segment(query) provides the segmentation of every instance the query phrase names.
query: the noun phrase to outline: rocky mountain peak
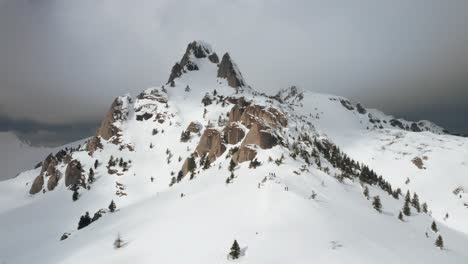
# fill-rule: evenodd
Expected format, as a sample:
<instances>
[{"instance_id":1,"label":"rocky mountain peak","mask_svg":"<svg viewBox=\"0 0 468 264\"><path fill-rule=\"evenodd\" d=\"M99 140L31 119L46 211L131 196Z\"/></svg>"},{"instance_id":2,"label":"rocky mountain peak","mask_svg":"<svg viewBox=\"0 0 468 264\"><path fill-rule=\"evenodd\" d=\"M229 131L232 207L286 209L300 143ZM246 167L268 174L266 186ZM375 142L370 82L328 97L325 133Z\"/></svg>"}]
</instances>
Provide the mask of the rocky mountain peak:
<instances>
[{"instance_id":1,"label":"rocky mountain peak","mask_svg":"<svg viewBox=\"0 0 468 264\"><path fill-rule=\"evenodd\" d=\"M188 71L195 71L199 70L199 66L196 61L200 59L208 58L210 62L218 64L219 60L218 56L213 50L210 44L203 41L194 41L189 43L183 56L182 59L173 66L167 84L173 83L174 79L178 78L184 73Z\"/></svg>"}]
</instances>

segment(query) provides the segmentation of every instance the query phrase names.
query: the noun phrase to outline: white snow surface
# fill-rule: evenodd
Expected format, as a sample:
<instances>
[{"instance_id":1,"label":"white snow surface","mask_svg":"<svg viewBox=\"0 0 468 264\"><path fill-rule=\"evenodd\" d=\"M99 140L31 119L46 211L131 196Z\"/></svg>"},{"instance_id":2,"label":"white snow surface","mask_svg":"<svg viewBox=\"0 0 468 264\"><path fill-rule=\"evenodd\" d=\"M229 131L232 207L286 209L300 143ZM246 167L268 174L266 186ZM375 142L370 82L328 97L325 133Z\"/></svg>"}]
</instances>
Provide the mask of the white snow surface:
<instances>
[{"instance_id":1,"label":"white snow surface","mask_svg":"<svg viewBox=\"0 0 468 264\"><path fill-rule=\"evenodd\" d=\"M186 73L175 80L176 87L156 87L145 90L145 94L157 93L168 98L167 105L148 98L136 99L128 107L128 119L120 124L122 145L131 144L134 151L107 142L91 156L83 149L73 153L73 158L80 161L86 173L98 159L100 165L95 171L96 180L88 190L80 188L77 202L72 202L72 192L65 187L63 178L55 190L33 195L27 193L40 168L24 172L17 177L0 183L0 263L96 263L257 263L468 263L468 210L464 204L468 197L462 192L454 196L454 188L468 189L468 139L431 132L409 132L383 123L383 128L374 128L367 115L346 109L336 96L304 92L302 101L295 97L293 103L279 102L250 90L238 94L222 79L216 79L216 65L203 58L196 62L200 70ZM288 148L279 145L267 150L256 149L261 166L251 170L247 161L234 168L235 178L231 184L224 183L230 174L228 152L233 145L206 170L199 168L193 180L186 178L169 188L172 171L176 176L184 161L197 146L199 135L192 135L188 142L180 142L180 134L192 120L219 129L218 118L227 114L233 105L214 104L204 107L201 102L204 95L214 91L223 96L243 96L257 104L276 107L286 114L289 124L283 131L288 141L305 130L320 138L328 138L354 159L368 165L396 188L418 193L422 202L427 202L432 215L414 212L400 222L397 217L403 205L403 198L396 200L376 186L369 186L371 200L362 195L363 189L359 182L346 179L341 184L333 175L338 171L323 161L331 170L329 175L315 165L305 166L302 160L290 158ZM109 213L81 230L77 230L78 219L87 211L92 215L101 208L106 208L112 199L116 202L118 211ZM111 155L131 162L128 170L109 175L106 165ZM136 120L136 109L166 116L165 123ZM235 238L240 244L242 255L239 260L228 260L227 255ZM379 214L372 206L372 197L377 195L382 199L383 211ZM436 249L434 243L439 233L444 238L445 250ZM118 233L126 244L120 250L112 247ZM367 109L376 119L394 119L377 111ZM411 161L416 157L423 159L425 169L419 169ZM284 163L278 166L267 158L278 159L284 154ZM438 234L431 231L430 226L434 219L439 227ZM66 240L59 241L65 231L71 234ZM61 163L58 169L64 173L66 165ZM318 195L315 199L309 199L313 191ZM152 135L155 128L160 132ZM188 84L190 91L184 92ZM446 212L450 217L444 220Z\"/></svg>"}]
</instances>

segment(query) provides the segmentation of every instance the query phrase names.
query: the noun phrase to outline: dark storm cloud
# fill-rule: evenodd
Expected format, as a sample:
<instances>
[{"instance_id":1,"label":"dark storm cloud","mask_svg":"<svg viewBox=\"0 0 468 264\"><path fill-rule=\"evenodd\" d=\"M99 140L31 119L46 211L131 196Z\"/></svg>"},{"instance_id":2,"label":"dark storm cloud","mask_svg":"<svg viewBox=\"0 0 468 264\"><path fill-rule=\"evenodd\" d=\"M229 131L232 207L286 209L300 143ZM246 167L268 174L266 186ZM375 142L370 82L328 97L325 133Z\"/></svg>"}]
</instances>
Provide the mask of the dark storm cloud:
<instances>
[{"instance_id":1,"label":"dark storm cloud","mask_svg":"<svg viewBox=\"0 0 468 264\"><path fill-rule=\"evenodd\" d=\"M295 84L306 89L340 95L390 113L429 120L443 112L450 115L448 127L468 131L468 124L457 113L467 115L465 103L468 98L468 36L467 1L414 0L374 1L252 1L248 0L218 1L163 0L159 1L86 0L78 1L30 0L2 0L0 4L0 104L4 113L13 120L26 119L42 123L63 124L78 122L94 122L103 116L114 96L129 92L134 95L145 88L166 82L172 64L180 58L188 42L195 39L203 39L213 44L218 53L228 50L239 65L250 85L259 90L273 92L280 88Z\"/></svg>"}]
</instances>

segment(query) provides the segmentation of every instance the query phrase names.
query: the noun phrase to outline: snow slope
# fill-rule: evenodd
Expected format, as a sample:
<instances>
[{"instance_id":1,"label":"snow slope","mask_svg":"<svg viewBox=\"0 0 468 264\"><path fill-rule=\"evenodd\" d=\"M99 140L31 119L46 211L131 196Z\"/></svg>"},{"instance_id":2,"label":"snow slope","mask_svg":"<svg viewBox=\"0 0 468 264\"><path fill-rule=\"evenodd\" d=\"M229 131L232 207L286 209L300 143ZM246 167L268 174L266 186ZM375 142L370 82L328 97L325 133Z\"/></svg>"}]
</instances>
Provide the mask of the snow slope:
<instances>
[{"instance_id":1,"label":"snow slope","mask_svg":"<svg viewBox=\"0 0 468 264\"><path fill-rule=\"evenodd\" d=\"M234 90L224 78L217 78L217 64L195 56L189 52L191 62L199 69L185 72L170 85L149 88L136 98L123 97L119 113L124 115L123 121L117 121L119 143L102 140L102 147L91 153L84 147L72 153L72 158L80 161L87 180L89 168L94 168L95 182L86 184L89 188L79 188L79 199L73 203L71 190L65 186L62 178L54 190L28 195L29 188L41 169L26 171L15 178L0 183L0 262L11 263L147 263L454 263L467 263L468 255L465 246L468 242L467 226L461 200L448 194L454 183L464 184L466 169L462 163L466 156L466 139L446 135L436 126L430 126L432 132L412 132L383 123L381 128L364 116L343 106L340 97L286 90L275 97L260 94L247 85ZM209 128L220 130L225 126L227 115L234 106L226 97L236 99L243 97L255 105L275 108L286 115L288 126L272 130L283 143L266 150L253 145L261 165L253 170L247 161L234 167L232 183L227 184L232 150L242 144L226 144L227 149L206 169L201 169L199 156L193 179L188 175L173 185L169 184L199 143L201 136L191 133L189 141L181 142L181 134L193 120L203 125L201 135ZM344 171L332 164L323 151L315 156L308 155L317 150L317 145L332 141L355 160L365 163L382 175L395 188L416 190L423 202L428 202L431 213L418 213L412 207L412 214L401 221L397 217L404 203L402 194L396 200L378 185L361 183L357 177L340 178ZM78 219L87 211L91 214L108 206L112 199L116 202L118 211L112 213L107 211L101 218L82 229L77 230ZM235 238L243 250L240 260L228 260L227 255ZM417 155L427 155L426 169L418 169L410 160ZM128 162L126 171L120 166L106 166L111 157ZM383 206L381 214L372 207L372 198L379 195ZM113 243L119 232L126 245L114 250ZM437 235L443 235L445 250L434 247ZM369 109L374 119L385 120L393 118ZM67 163L60 162L56 169L66 175ZM208 106L201 103L208 93L214 102ZM429 228L435 218L440 232L436 233ZM450 218L442 220L443 209L450 210ZM441 162L448 154L453 161L447 165ZM369 188L370 198L363 196L363 187ZM451 166L458 173L442 174ZM67 232L70 237L60 242L61 236ZM198 42L203 47L211 53L212 49ZM246 133L249 128L239 124ZM411 181L405 185L406 177ZM147 120L145 114L152 114Z\"/></svg>"}]
</instances>

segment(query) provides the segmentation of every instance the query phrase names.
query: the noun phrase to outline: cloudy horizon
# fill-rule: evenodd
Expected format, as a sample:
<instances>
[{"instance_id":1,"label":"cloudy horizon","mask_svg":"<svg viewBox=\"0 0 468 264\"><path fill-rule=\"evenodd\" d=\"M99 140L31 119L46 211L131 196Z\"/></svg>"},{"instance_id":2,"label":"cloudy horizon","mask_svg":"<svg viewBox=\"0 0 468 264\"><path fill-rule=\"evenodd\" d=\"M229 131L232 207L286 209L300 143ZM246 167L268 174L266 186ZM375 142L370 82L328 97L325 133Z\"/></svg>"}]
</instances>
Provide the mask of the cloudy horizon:
<instances>
[{"instance_id":1,"label":"cloudy horizon","mask_svg":"<svg viewBox=\"0 0 468 264\"><path fill-rule=\"evenodd\" d=\"M468 113L468 20L465 15L468 5L467 1L360 1L359 5L346 1L329 2L317 1L207 1L195 2L186 0L142 1L137 4L127 1L109 1L2 0L0 4L0 85L2 93L0 101L0 131L19 130L27 137L34 131L48 131L58 138L71 134L63 140L89 136L104 115L114 97L128 92L134 96L146 88L166 83L172 65L181 58L187 44L193 40L201 39L210 42L219 55L228 50L239 66L247 82L259 91L271 93L288 86L296 85L306 90L339 95L395 116L411 120L428 119L454 132L468 133L468 124L464 118Z\"/></svg>"}]
</instances>

